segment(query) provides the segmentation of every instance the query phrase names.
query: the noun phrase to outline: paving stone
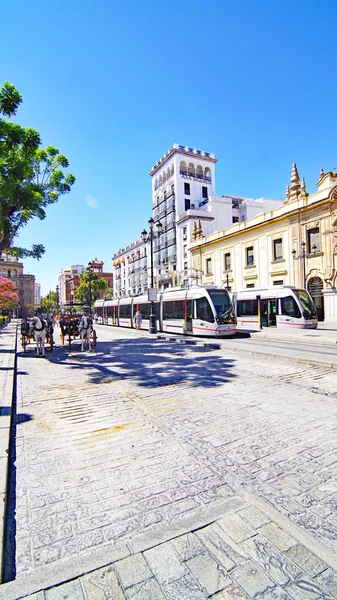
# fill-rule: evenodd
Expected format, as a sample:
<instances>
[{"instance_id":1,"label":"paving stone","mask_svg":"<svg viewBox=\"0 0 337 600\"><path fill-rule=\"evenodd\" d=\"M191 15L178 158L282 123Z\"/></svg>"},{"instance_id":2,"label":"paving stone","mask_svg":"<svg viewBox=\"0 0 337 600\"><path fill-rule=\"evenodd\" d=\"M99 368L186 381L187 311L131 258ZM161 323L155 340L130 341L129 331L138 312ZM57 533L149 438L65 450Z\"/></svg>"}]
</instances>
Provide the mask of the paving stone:
<instances>
[{"instance_id":1,"label":"paving stone","mask_svg":"<svg viewBox=\"0 0 337 600\"><path fill-rule=\"evenodd\" d=\"M269 517L261 512L255 507L247 506L249 507L245 507L237 512L238 516L248 522L251 527L255 530L264 525L270 522Z\"/></svg>"},{"instance_id":2,"label":"paving stone","mask_svg":"<svg viewBox=\"0 0 337 600\"><path fill-rule=\"evenodd\" d=\"M295 600L334 600L334 597L327 592L316 582L310 578L305 576L302 576L298 578L297 577L296 581L284 587L284 590Z\"/></svg>"},{"instance_id":3,"label":"paving stone","mask_svg":"<svg viewBox=\"0 0 337 600\"><path fill-rule=\"evenodd\" d=\"M268 591L262 594L258 594L256 597L256 600L292 600L290 596L281 588L277 586L270 591Z\"/></svg>"},{"instance_id":4,"label":"paving stone","mask_svg":"<svg viewBox=\"0 0 337 600\"><path fill-rule=\"evenodd\" d=\"M251 527L245 520L240 517L238 513L232 513L227 515L218 521L218 523L230 537L232 537L235 542L240 542L252 536L256 535L256 529Z\"/></svg>"},{"instance_id":5,"label":"paving stone","mask_svg":"<svg viewBox=\"0 0 337 600\"><path fill-rule=\"evenodd\" d=\"M198 531L197 536L202 542L207 549L228 571L236 565L247 560L247 556L240 547L236 545L234 541L231 540L217 523L214 523L209 526Z\"/></svg>"},{"instance_id":6,"label":"paving stone","mask_svg":"<svg viewBox=\"0 0 337 600\"><path fill-rule=\"evenodd\" d=\"M49 589L45 591L45 600L85 600L83 593L81 584L79 579L65 583L55 587Z\"/></svg>"},{"instance_id":7,"label":"paving stone","mask_svg":"<svg viewBox=\"0 0 337 600\"><path fill-rule=\"evenodd\" d=\"M157 581L153 578L145 581L141 583L131 587L126 590L126 596L127 600L166 600L164 595Z\"/></svg>"},{"instance_id":8,"label":"paving stone","mask_svg":"<svg viewBox=\"0 0 337 600\"><path fill-rule=\"evenodd\" d=\"M86 600L105 600L108 598L112 598L115 600L125 600L125 596L117 578L116 574L112 565L102 568L81 577L82 585L86 595Z\"/></svg>"},{"instance_id":9,"label":"paving stone","mask_svg":"<svg viewBox=\"0 0 337 600\"><path fill-rule=\"evenodd\" d=\"M326 569L327 569L326 563L314 554L307 548L301 544L297 544L285 552L285 555L292 561L296 564L306 573L310 576L314 577Z\"/></svg>"},{"instance_id":10,"label":"paving stone","mask_svg":"<svg viewBox=\"0 0 337 600\"><path fill-rule=\"evenodd\" d=\"M316 576L314 580L316 582L334 598L337 598L337 573L329 568L324 571Z\"/></svg>"},{"instance_id":11,"label":"paving stone","mask_svg":"<svg viewBox=\"0 0 337 600\"><path fill-rule=\"evenodd\" d=\"M296 540L279 528L276 524L272 522L262 527L259 530L259 534L263 536L267 540L277 548L282 551L285 551L297 544Z\"/></svg>"},{"instance_id":12,"label":"paving stone","mask_svg":"<svg viewBox=\"0 0 337 600\"><path fill-rule=\"evenodd\" d=\"M201 587L206 590L207 594L210 595L221 590L230 584L232 580L228 575L226 569L219 564L212 556L212 555L205 552L196 556L185 563L188 567L196 580Z\"/></svg>"},{"instance_id":13,"label":"paving stone","mask_svg":"<svg viewBox=\"0 0 337 600\"><path fill-rule=\"evenodd\" d=\"M246 552L250 555L251 559L255 561L273 581L280 585L284 585L292 581L301 574L301 570L283 553L278 550L262 537L260 535L245 541L241 544Z\"/></svg>"},{"instance_id":14,"label":"paving stone","mask_svg":"<svg viewBox=\"0 0 337 600\"><path fill-rule=\"evenodd\" d=\"M252 561L250 561L245 564L236 568L231 572L231 576L237 584L239 584L248 595L251 598L260 593L261 594L268 591L272 591L276 584Z\"/></svg>"},{"instance_id":15,"label":"paving stone","mask_svg":"<svg viewBox=\"0 0 337 600\"><path fill-rule=\"evenodd\" d=\"M173 546L179 555L181 560L185 561L195 556L204 552L204 548L194 533L189 533L178 537L171 542Z\"/></svg>"},{"instance_id":16,"label":"paving stone","mask_svg":"<svg viewBox=\"0 0 337 600\"><path fill-rule=\"evenodd\" d=\"M244 593L242 589L238 587L234 584L231 584L223 590L209 597L212 600L246 600L250 597Z\"/></svg>"},{"instance_id":17,"label":"paving stone","mask_svg":"<svg viewBox=\"0 0 337 600\"><path fill-rule=\"evenodd\" d=\"M169 583L162 583L162 589L165 595L168 600L202 600L206 597L203 591L194 578L188 573L185 577Z\"/></svg>"},{"instance_id":18,"label":"paving stone","mask_svg":"<svg viewBox=\"0 0 337 600\"><path fill-rule=\"evenodd\" d=\"M123 589L139 583L154 576L150 569L145 559L141 553L138 554L134 555L114 563L114 567L120 579Z\"/></svg>"},{"instance_id":19,"label":"paving stone","mask_svg":"<svg viewBox=\"0 0 337 600\"><path fill-rule=\"evenodd\" d=\"M186 568L179 559L178 555L171 543L172 542L167 542L144 552L143 554L153 573L160 583L174 581L182 577L186 574Z\"/></svg>"}]
</instances>

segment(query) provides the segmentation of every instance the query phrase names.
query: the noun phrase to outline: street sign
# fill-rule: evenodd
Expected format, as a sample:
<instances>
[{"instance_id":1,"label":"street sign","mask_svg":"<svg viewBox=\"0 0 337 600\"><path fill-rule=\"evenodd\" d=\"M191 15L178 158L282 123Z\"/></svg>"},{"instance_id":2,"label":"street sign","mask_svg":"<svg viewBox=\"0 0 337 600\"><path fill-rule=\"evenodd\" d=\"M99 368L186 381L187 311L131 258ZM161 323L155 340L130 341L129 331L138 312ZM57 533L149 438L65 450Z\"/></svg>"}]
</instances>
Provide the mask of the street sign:
<instances>
[{"instance_id":1,"label":"street sign","mask_svg":"<svg viewBox=\"0 0 337 600\"><path fill-rule=\"evenodd\" d=\"M148 291L148 300L151 301L156 301L157 299L157 292L156 288L149 288Z\"/></svg>"}]
</instances>

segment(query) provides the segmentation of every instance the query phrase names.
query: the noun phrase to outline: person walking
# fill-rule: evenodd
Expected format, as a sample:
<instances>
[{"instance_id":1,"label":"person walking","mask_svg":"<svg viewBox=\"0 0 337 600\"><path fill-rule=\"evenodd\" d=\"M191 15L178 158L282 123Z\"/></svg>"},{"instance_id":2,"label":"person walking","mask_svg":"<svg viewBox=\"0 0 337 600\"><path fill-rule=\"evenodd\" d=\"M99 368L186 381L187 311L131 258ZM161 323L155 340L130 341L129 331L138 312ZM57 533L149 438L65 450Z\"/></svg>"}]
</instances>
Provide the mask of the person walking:
<instances>
[{"instance_id":1,"label":"person walking","mask_svg":"<svg viewBox=\"0 0 337 600\"><path fill-rule=\"evenodd\" d=\"M134 325L137 331L141 329L142 317L142 316L139 310L137 310L134 316Z\"/></svg>"}]
</instances>

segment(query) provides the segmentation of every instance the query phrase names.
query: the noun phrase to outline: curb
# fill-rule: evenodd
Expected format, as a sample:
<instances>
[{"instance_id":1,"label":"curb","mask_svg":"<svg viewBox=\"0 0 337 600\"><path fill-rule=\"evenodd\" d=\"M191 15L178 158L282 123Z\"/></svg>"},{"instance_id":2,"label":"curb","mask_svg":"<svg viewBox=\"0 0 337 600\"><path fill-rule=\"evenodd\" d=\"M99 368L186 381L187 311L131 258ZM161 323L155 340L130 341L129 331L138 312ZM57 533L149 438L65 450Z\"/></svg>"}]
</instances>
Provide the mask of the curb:
<instances>
[{"instance_id":1,"label":"curb","mask_svg":"<svg viewBox=\"0 0 337 600\"><path fill-rule=\"evenodd\" d=\"M248 348L239 348L231 345L230 349L231 351L240 353L241 352L260 358L265 357L272 359L277 359L302 364L319 366L329 368L333 370L337 370L337 362L330 362L311 359L298 358L290 356L284 356L279 354L275 354L261 350L252 350ZM174 342L186 345L202 346L214 350L223 350L225 349L221 343L207 342L196 340L183 339L175 337L171 337L163 335L157 335L157 340ZM281 341L295 341L300 344L300 340L296 338L291 339L287 337L281 338L277 338ZM329 346L329 340L324 343L320 343L319 345ZM265 335L265 338L259 338L262 339L275 339ZM330 344L335 347L336 341Z\"/></svg>"},{"instance_id":2,"label":"curb","mask_svg":"<svg viewBox=\"0 0 337 600\"><path fill-rule=\"evenodd\" d=\"M14 322L13 338L7 347L8 353L2 364L7 371L5 379L4 395L1 402L0 411L1 422L0 425L0 566L1 564L0 582L3 582L5 563L5 558L4 554L5 548L5 533L6 521L7 499L7 491L10 442L10 438L12 419L12 408L15 380L17 337L17 324ZM7 328L11 326L10 323Z\"/></svg>"}]
</instances>

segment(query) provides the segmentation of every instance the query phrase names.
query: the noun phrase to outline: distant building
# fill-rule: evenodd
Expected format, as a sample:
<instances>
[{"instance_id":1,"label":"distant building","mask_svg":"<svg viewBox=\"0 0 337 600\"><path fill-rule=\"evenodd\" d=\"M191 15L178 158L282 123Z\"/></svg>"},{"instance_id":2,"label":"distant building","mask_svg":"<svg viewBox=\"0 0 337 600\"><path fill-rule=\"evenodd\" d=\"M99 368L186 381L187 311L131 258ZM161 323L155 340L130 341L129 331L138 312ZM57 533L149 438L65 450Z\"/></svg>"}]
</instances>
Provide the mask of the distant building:
<instances>
[{"instance_id":1,"label":"distant building","mask_svg":"<svg viewBox=\"0 0 337 600\"><path fill-rule=\"evenodd\" d=\"M78 301L75 296L75 291L79 283L79 276L85 272L86 268L84 265L72 265L69 269L61 269L58 282L59 294L59 302L61 307L76 305ZM113 272L104 272L104 262L95 258L91 263L93 272L99 273L99 277L107 281L110 289L112 288L113 276ZM100 292L98 297L102 297L104 292Z\"/></svg>"},{"instance_id":2,"label":"distant building","mask_svg":"<svg viewBox=\"0 0 337 600\"><path fill-rule=\"evenodd\" d=\"M0 275L1 275L11 280L17 287L20 300L20 306L18 312L18 317L32 316L34 312L35 300L35 276L30 274L23 274L24 267L23 263L16 258L9 255L9 254L2 252L0 255Z\"/></svg>"},{"instance_id":3,"label":"distant building","mask_svg":"<svg viewBox=\"0 0 337 600\"><path fill-rule=\"evenodd\" d=\"M35 281L34 292L34 302L35 306L36 306L40 305L41 299L41 284L36 282Z\"/></svg>"},{"instance_id":4,"label":"distant building","mask_svg":"<svg viewBox=\"0 0 337 600\"><path fill-rule=\"evenodd\" d=\"M77 286L79 282L79 275L84 273L85 267L82 265L73 265L69 268L65 269L61 269L59 276L58 282L59 294L59 303L61 307L68 305L72 305L76 303L76 299L74 293Z\"/></svg>"},{"instance_id":5,"label":"distant building","mask_svg":"<svg viewBox=\"0 0 337 600\"><path fill-rule=\"evenodd\" d=\"M104 279L109 285L109 289L112 290L113 284L113 272L105 272L104 269L104 261L99 261L96 257L95 259L91 261L92 268L93 272L97 273L101 279ZM103 297L105 293L105 291L100 291L99 294L99 298Z\"/></svg>"},{"instance_id":6,"label":"distant building","mask_svg":"<svg viewBox=\"0 0 337 600\"><path fill-rule=\"evenodd\" d=\"M248 198L227 195L217 196L215 188L215 167L217 160L213 154L189 147L174 144L172 148L154 165L150 173L152 180L152 215L155 231L157 222L161 223L163 229L161 235L153 240L153 260L154 280L156 287L164 288L181 284L194 278L198 280L199 275L193 268L187 246L193 239L196 227L202 229L204 235L210 235L215 231L229 227L234 223L245 221L260 213L277 208L282 204L280 200L262 198L255 200ZM116 273L114 281L114 296L139 294L145 292L150 285L150 268L151 260L150 243L140 239L115 253L112 258Z\"/></svg>"}]
</instances>

